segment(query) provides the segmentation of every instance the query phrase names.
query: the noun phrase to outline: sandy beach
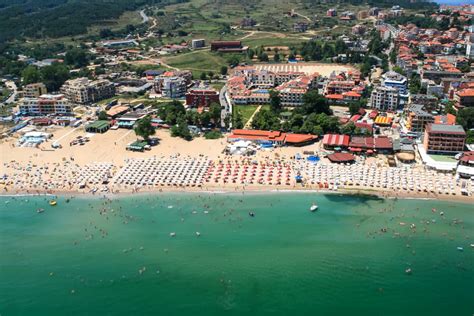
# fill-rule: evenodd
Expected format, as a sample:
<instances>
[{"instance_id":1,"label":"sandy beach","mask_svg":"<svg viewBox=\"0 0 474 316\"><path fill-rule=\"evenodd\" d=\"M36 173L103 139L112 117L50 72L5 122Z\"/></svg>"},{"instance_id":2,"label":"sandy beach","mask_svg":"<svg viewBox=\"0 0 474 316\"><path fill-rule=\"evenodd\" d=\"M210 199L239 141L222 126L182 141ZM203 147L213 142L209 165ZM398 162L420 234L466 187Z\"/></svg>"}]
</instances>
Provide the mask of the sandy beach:
<instances>
[{"instance_id":1,"label":"sandy beach","mask_svg":"<svg viewBox=\"0 0 474 316\"><path fill-rule=\"evenodd\" d=\"M125 194L142 192L178 191L243 192L295 190L375 195L385 197L406 197L469 201L474 198L461 195L461 183L451 174L438 174L419 165L391 168L387 166L384 156L361 158L353 165L339 165L331 163L324 157L315 165L305 159L297 160L295 156L305 151L314 152L323 157L324 151L319 142L305 147L279 147L270 151L259 150L255 156L249 157L224 155L226 139L208 140L201 137L189 142L181 139L171 137L168 130L158 130L156 136L161 141L148 152L132 152L126 150L126 145L136 140L134 132L126 129L111 130L104 134L86 134L82 128L63 128L53 127L46 130L54 136L37 148L16 146L17 139L11 138L1 141L0 189L3 194ZM69 145L78 136L88 136L91 140L83 145ZM55 150L50 146L54 142L60 143L63 147ZM296 176L302 176L302 181L296 181Z\"/></svg>"}]
</instances>

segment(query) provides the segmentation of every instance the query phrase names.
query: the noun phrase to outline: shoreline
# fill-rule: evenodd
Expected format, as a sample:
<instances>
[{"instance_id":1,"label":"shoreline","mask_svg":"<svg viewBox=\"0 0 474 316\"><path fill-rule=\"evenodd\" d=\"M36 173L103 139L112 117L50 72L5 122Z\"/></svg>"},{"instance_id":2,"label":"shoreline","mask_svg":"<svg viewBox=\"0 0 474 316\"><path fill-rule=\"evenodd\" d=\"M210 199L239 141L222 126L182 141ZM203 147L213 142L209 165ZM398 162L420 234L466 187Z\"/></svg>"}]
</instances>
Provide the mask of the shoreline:
<instances>
[{"instance_id":1,"label":"shoreline","mask_svg":"<svg viewBox=\"0 0 474 316\"><path fill-rule=\"evenodd\" d=\"M382 199L393 200L391 199L416 200L435 200L448 202L465 203L473 203L474 199L468 196L437 195L415 192L398 192L360 188L341 188L337 190L324 190L312 188L300 188L259 187L255 186L251 187L248 186L243 189L239 187L220 187L212 186L210 187L179 188L173 187L149 188L142 188L138 191L126 190L111 192L99 192L93 193L89 191L69 190L42 191L32 192L23 191L1 192L0 197L64 197L107 198L117 198L133 196L140 196L154 194L179 193L184 194L246 194L275 194L279 193L288 194L307 194L311 193L324 195L329 194Z\"/></svg>"}]
</instances>

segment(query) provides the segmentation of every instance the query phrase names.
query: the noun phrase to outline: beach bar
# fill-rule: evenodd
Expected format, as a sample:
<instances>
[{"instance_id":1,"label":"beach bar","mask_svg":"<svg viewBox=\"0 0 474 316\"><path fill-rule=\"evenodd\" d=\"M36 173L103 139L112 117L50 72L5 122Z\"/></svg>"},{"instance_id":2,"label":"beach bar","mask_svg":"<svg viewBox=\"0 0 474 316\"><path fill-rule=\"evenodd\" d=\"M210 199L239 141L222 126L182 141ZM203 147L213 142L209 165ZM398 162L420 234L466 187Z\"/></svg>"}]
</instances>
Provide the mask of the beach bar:
<instances>
[{"instance_id":1,"label":"beach bar","mask_svg":"<svg viewBox=\"0 0 474 316\"><path fill-rule=\"evenodd\" d=\"M105 133L110 127L110 122L105 120L100 120L87 124L85 128L86 132L95 133Z\"/></svg>"}]
</instances>

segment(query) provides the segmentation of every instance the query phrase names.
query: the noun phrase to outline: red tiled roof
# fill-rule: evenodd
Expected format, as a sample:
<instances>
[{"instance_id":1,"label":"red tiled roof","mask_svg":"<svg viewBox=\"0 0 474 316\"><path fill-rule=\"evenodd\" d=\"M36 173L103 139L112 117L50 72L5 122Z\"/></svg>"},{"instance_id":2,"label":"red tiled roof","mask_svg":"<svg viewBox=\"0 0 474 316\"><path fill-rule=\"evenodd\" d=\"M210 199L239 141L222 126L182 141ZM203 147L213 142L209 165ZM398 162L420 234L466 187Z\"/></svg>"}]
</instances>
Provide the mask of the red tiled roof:
<instances>
[{"instance_id":1,"label":"red tiled roof","mask_svg":"<svg viewBox=\"0 0 474 316\"><path fill-rule=\"evenodd\" d=\"M296 144L309 142L317 139L317 136L316 136L309 134L286 134L285 141L287 143L289 143Z\"/></svg>"},{"instance_id":2,"label":"red tiled roof","mask_svg":"<svg viewBox=\"0 0 474 316\"><path fill-rule=\"evenodd\" d=\"M350 162L355 160L355 156L349 153L335 153L327 156L328 159L332 162Z\"/></svg>"},{"instance_id":3,"label":"red tiled roof","mask_svg":"<svg viewBox=\"0 0 474 316\"><path fill-rule=\"evenodd\" d=\"M355 122L361 118L361 116L362 115L357 114L353 115L350 119L350 121Z\"/></svg>"},{"instance_id":4,"label":"red tiled roof","mask_svg":"<svg viewBox=\"0 0 474 316\"><path fill-rule=\"evenodd\" d=\"M298 144L316 140L318 137L310 134L288 134L277 131L251 130L237 129L232 131L232 134L227 138L232 139L239 139L267 141L275 141L288 143L293 144Z\"/></svg>"},{"instance_id":5,"label":"red tiled roof","mask_svg":"<svg viewBox=\"0 0 474 316\"><path fill-rule=\"evenodd\" d=\"M474 97L474 89L464 89L466 90L461 90L457 92L458 95L462 97Z\"/></svg>"},{"instance_id":6,"label":"red tiled roof","mask_svg":"<svg viewBox=\"0 0 474 316\"><path fill-rule=\"evenodd\" d=\"M361 94L359 94L353 91L349 91L342 94L345 96L360 98L361 96Z\"/></svg>"},{"instance_id":7,"label":"red tiled roof","mask_svg":"<svg viewBox=\"0 0 474 316\"><path fill-rule=\"evenodd\" d=\"M343 99L343 95L341 94L329 94L325 96L325 98L335 100L341 100Z\"/></svg>"},{"instance_id":8,"label":"red tiled roof","mask_svg":"<svg viewBox=\"0 0 474 316\"><path fill-rule=\"evenodd\" d=\"M377 149L393 149L393 144L391 138L385 137L377 137L376 139L375 137L374 148Z\"/></svg>"}]
</instances>

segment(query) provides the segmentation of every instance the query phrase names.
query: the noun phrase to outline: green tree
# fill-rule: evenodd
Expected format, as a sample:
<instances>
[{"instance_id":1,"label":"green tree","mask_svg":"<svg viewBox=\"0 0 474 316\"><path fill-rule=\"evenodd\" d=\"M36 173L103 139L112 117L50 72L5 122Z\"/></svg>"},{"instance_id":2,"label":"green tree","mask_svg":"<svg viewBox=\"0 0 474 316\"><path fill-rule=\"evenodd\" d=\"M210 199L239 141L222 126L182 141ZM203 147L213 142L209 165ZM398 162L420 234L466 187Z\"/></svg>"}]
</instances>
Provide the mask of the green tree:
<instances>
[{"instance_id":1,"label":"green tree","mask_svg":"<svg viewBox=\"0 0 474 316\"><path fill-rule=\"evenodd\" d=\"M280 57L279 53L275 53L273 57L273 59L275 62L279 62L280 61Z\"/></svg>"},{"instance_id":2,"label":"green tree","mask_svg":"<svg viewBox=\"0 0 474 316\"><path fill-rule=\"evenodd\" d=\"M354 122L350 122L344 125L340 128L341 133L346 135L350 135L354 134L354 132L356 128Z\"/></svg>"},{"instance_id":3,"label":"green tree","mask_svg":"<svg viewBox=\"0 0 474 316\"><path fill-rule=\"evenodd\" d=\"M454 102L452 101L448 101L444 106L444 114L449 114L456 115L456 110L454 108Z\"/></svg>"},{"instance_id":4,"label":"green tree","mask_svg":"<svg viewBox=\"0 0 474 316\"><path fill-rule=\"evenodd\" d=\"M202 72L200 76L201 81L202 80L206 80L207 78L207 74L204 72Z\"/></svg>"},{"instance_id":5,"label":"green tree","mask_svg":"<svg viewBox=\"0 0 474 316\"><path fill-rule=\"evenodd\" d=\"M474 142L474 130L469 130L468 132L467 130L467 134L466 143L469 144L473 144Z\"/></svg>"},{"instance_id":6,"label":"green tree","mask_svg":"<svg viewBox=\"0 0 474 316\"><path fill-rule=\"evenodd\" d=\"M221 66L220 72L222 76L223 74L223 76L227 75L228 71L228 67L226 66Z\"/></svg>"},{"instance_id":7,"label":"green tree","mask_svg":"<svg viewBox=\"0 0 474 316\"><path fill-rule=\"evenodd\" d=\"M85 50L80 48L72 48L66 52L65 59L65 63L68 65L79 68L88 65L88 57Z\"/></svg>"},{"instance_id":8,"label":"green tree","mask_svg":"<svg viewBox=\"0 0 474 316\"><path fill-rule=\"evenodd\" d=\"M319 94L317 90L310 90L303 95L303 104L302 109L305 114L318 113L325 113L329 114L331 113L329 105L327 101L324 97L325 96L319 95Z\"/></svg>"},{"instance_id":9,"label":"green tree","mask_svg":"<svg viewBox=\"0 0 474 316\"><path fill-rule=\"evenodd\" d=\"M216 102L212 103L211 104L209 110L210 115L214 124L214 126L220 126L221 122L221 105L218 103L214 103Z\"/></svg>"},{"instance_id":10,"label":"green tree","mask_svg":"<svg viewBox=\"0 0 474 316\"><path fill-rule=\"evenodd\" d=\"M41 74L40 72L35 66L31 65L29 66L28 66L22 71L21 75L23 79L23 84L27 84L40 82L41 78Z\"/></svg>"},{"instance_id":11,"label":"green tree","mask_svg":"<svg viewBox=\"0 0 474 316\"><path fill-rule=\"evenodd\" d=\"M184 117L180 117L177 122L177 124L172 127L171 130L171 136L174 137L180 137L186 140L192 140L192 136L185 119Z\"/></svg>"},{"instance_id":12,"label":"green tree","mask_svg":"<svg viewBox=\"0 0 474 316\"><path fill-rule=\"evenodd\" d=\"M58 91L64 82L69 79L70 75L69 70L65 65L58 63L53 63L52 65L43 67L41 70L41 75L42 81L46 86L48 91Z\"/></svg>"},{"instance_id":13,"label":"green tree","mask_svg":"<svg viewBox=\"0 0 474 316\"><path fill-rule=\"evenodd\" d=\"M337 39L335 43L335 53L338 54L343 54L347 52L347 45L345 43L342 39Z\"/></svg>"},{"instance_id":14,"label":"green tree","mask_svg":"<svg viewBox=\"0 0 474 316\"><path fill-rule=\"evenodd\" d=\"M353 115L358 113L361 107L361 106L358 102L354 102L349 105L349 113L350 111L351 115Z\"/></svg>"},{"instance_id":15,"label":"green tree","mask_svg":"<svg viewBox=\"0 0 474 316\"><path fill-rule=\"evenodd\" d=\"M465 107L467 108L460 109L457 114L456 123L462 126L466 130L468 130L474 128L474 107Z\"/></svg>"},{"instance_id":16,"label":"green tree","mask_svg":"<svg viewBox=\"0 0 474 316\"><path fill-rule=\"evenodd\" d=\"M278 91L273 89L269 91L270 101L270 107L271 111L275 113L279 113L281 109L281 98Z\"/></svg>"},{"instance_id":17,"label":"green tree","mask_svg":"<svg viewBox=\"0 0 474 316\"><path fill-rule=\"evenodd\" d=\"M137 126L134 129L135 132L137 136L141 136L145 141L148 141L150 137L151 136L155 134L155 130L151 123L151 118L148 116L137 122Z\"/></svg>"},{"instance_id":18,"label":"green tree","mask_svg":"<svg viewBox=\"0 0 474 316\"><path fill-rule=\"evenodd\" d=\"M235 114L234 116L233 114L233 128L238 129L242 129L244 127L243 118L241 112L237 110Z\"/></svg>"},{"instance_id":19,"label":"green tree","mask_svg":"<svg viewBox=\"0 0 474 316\"><path fill-rule=\"evenodd\" d=\"M106 112L107 111L100 111L98 115L98 120L108 120L108 116Z\"/></svg>"},{"instance_id":20,"label":"green tree","mask_svg":"<svg viewBox=\"0 0 474 316\"><path fill-rule=\"evenodd\" d=\"M261 110L254 115L252 122L252 126L254 129L269 130L280 130L281 127L280 120L277 114L265 109L266 110Z\"/></svg>"},{"instance_id":21,"label":"green tree","mask_svg":"<svg viewBox=\"0 0 474 316\"><path fill-rule=\"evenodd\" d=\"M409 90L411 94L416 94L420 93L421 87L421 83L420 76L417 74L413 74L411 78L410 79L409 86Z\"/></svg>"},{"instance_id":22,"label":"green tree","mask_svg":"<svg viewBox=\"0 0 474 316\"><path fill-rule=\"evenodd\" d=\"M269 60L268 55L265 53L261 53L258 57L259 61L266 62L270 61Z\"/></svg>"}]
</instances>

